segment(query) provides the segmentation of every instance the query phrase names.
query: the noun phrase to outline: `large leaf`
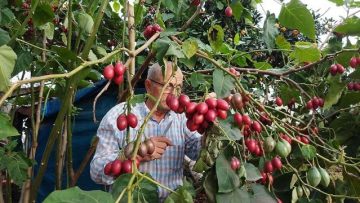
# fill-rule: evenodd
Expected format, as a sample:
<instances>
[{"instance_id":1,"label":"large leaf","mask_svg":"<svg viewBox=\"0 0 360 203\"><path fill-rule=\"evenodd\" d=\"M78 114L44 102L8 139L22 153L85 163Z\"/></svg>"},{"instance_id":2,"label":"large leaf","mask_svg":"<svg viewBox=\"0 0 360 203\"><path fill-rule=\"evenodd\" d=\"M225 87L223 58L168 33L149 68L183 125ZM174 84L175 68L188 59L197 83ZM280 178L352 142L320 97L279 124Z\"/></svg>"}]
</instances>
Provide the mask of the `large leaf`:
<instances>
[{"instance_id":1,"label":"large leaf","mask_svg":"<svg viewBox=\"0 0 360 203\"><path fill-rule=\"evenodd\" d=\"M146 179L137 179L135 184L137 185L133 191L132 196L132 202L159 202L159 199L157 189L159 189L156 187L158 186ZM113 185L113 188L111 192L115 200L120 194L127 186L129 182L132 175L133 174L124 174L119 177L116 180ZM128 197L127 196L127 191L121 201L122 202L127 202ZM151 178L149 174L146 175ZM140 197L141 195L141 199L137 199Z\"/></svg>"},{"instance_id":2,"label":"large leaf","mask_svg":"<svg viewBox=\"0 0 360 203\"><path fill-rule=\"evenodd\" d=\"M50 194L44 201L43 203L63 203L68 202L77 203L81 203L85 202L90 203L113 203L114 201L110 193L98 190L90 191L85 191L76 186L77 187L70 188L65 190L55 191Z\"/></svg>"},{"instance_id":3,"label":"large leaf","mask_svg":"<svg viewBox=\"0 0 360 203\"><path fill-rule=\"evenodd\" d=\"M272 68L271 64L270 64L266 62L255 62L254 65L256 69L265 70L270 69Z\"/></svg>"},{"instance_id":4,"label":"large leaf","mask_svg":"<svg viewBox=\"0 0 360 203\"><path fill-rule=\"evenodd\" d=\"M44 24L53 20L55 16L53 11L49 3L42 3L44 2L40 3L39 4L36 8L36 9L32 18L35 26L39 26Z\"/></svg>"},{"instance_id":5,"label":"large leaf","mask_svg":"<svg viewBox=\"0 0 360 203\"><path fill-rule=\"evenodd\" d=\"M6 26L10 24L15 18L15 16L12 11L8 8L5 8L0 10L0 25L2 26Z\"/></svg>"},{"instance_id":6,"label":"large leaf","mask_svg":"<svg viewBox=\"0 0 360 203\"><path fill-rule=\"evenodd\" d=\"M221 47L224 41L224 32L223 28L219 25L212 25L208 31L208 39L212 48L215 50L219 50Z\"/></svg>"},{"instance_id":7,"label":"large leaf","mask_svg":"<svg viewBox=\"0 0 360 203\"><path fill-rule=\"evenodd\" d=\"M181 15L185 9L189 6L189 3L187 1L183 0L164 0L166 1L162 1L163 5L168 9L174 13L177 17Z\"/></svg>"},{"instance_id":8,"label":"large leaf","mask_svg":"<svg viewBox=\"0 0 360 203\"><path fill-rule=\"evenodd\" d=\"M324 109L328 109L333 105L337 103L341 96L343 91L345 88L346 84L340 80L340 76L334 76L336 77L332 77L329 79L329 83L330 87L328 92L325 97L325 100Z\"/></svg>"},{"instance_id":9,"label":"large leaf","mask_svg":"<svg viewBox=\"0 0 360 203\"><path fill-rule=\"evenodd\" d=\"M1 45L7 44L7 43L10 39L10 37L7 31L4 30L0 28L0 46L3 46Z\"/></svg>"},{"instance_id":10,"label":"large leaf","mask_svg":"<svg viewBox=\"0 0 360 203\"><path fill-rule=\"evenodd\" d=\"M217 193L216 196L216 200L217 202L230 203L240 203L238 202L245 203L250 203L250 197L249 193L245 190L238 188L237 187L234 191L227 193Z\"/></svg>"},{"instance_id":11,"label":"large leaf","mask_svg":"<svg viewBox=\"0 0 360 203\"><path fill-rule=\"evenodd\" d=\"M291 45L286 39L283 35L278 35L276 38L275 42L277 46L281 49L291 49Z\"/></svg>"},{"instance_id":12,"label":"large leaf","mask_svg":"<svg viewBox=\"0 0 360 203\"><path fill-rule=\"evenodd\" d=\"M273 49L275 46L275 39L276 37L279 33L278 29L275 26L276 21L275 16L274 14L269 14L268 12L266 19L264 23L263 30L263 39L268 49Z\"/></svg>"},{"instance_id":13,"label":"large leaf","mask_svg":"<svg viewBox=\"0 0 360 203\"><path fill-rule=\"evenodd\" d=\"M346 19L345 19L343 23L336 27L334 31L340 33L347 35L354 36L360 36L360 18L359 18L355 16L354 17Z\"/></svg>"},{"instance_id":14,"label":"large leaf","mask_svg":"<svg viewBox=\"0 0 360 203\"><path fill-rule=\"evenodd\" d=\"M218 69L215 69L214 73L213 71L213 84L215 92L218 98L224 98L228 96L229 96L230 92L234 87L234 80L231 76L227 74L225 75L223 71Z\"/></svg>"},{"instance_id":15,"label":"large leaf","mask_svg":"<svg viewBox=\"0 0 360 203\"><path fill-rule=\"evenodd\" d=\"M316 148L313 146L308 144L303 146L302 145L301 150L302 156L307 160L311 160L316 157Z\"/></svg>"},{"instance_id":16,"label":"large leaf","mask_svg":"<svg viewBox=\"0 0 360 203\"><path fill-rule=\"evenodd\" d=\"M257 184L252 184L252 189L254 194L251 199L251 202L254 203L274 203L278 202L276 200L268 191L263 185Z\"/></svg>"},{"instance_id":17,"label":"large leaf","mask_svg":"<svg viewBox=\"0 0 360 203\"><path fill-rule=\"evenodd\" d=\"M321 52L320 51L317 47L316 44L313 44L309 42L296 42L295 45L295 51L290 55L294 58L295 58L298 63L305 62L314 62L320 60L321 56Z\"/></svg>"},{"instance_id":18,"label":"large leaf","mask_svg":"<svg viewBox=\"0 0 360 203\"><path fill-rule=\"evenodd\" d=\"M80 12L77 16L77 20L79 27L83 32L84 30L86 34L90 34L92 31L92 30L94 23L93 18L91 16L84 12Z\"/></svg>"},{"instance_id":19,"label":"large leaf","mask_svg":"<svg viewBox=\"0 0 360 203\"><path fill-rule=\"evenodd\" d=\"M338 6L340 6L344 5L344 0L327 0L334 3Z\"/></svg>"},{"instance_id":20,"label":"large leaf","mask_svg":"<svg viewBox=\"0 0 360 203\"><path fill-rule=\"evenodd\" d=\"M11 123L10 117L6 114L2 112L0 112L0 139L3 139L11 136L15 136L19 135L19 134L16 128L13 127Z\"/></svg>"},{"instance_id":21,"label":"large leaf","mask_svg":"<svg viewBox=\"0 0 360 203\"><path fill-rule=\"evenodd\" d=\"M343 108L348 107L351 105L360 103L360 92L348 92L342 96L339 102L339 108Z\"/></svg>"},{"instance_id":22,"label":"large leaf","mask_svg":"<svg viewBox=\"0 0 360 203\"><path fill-rule=\"evenodd\" d=\"M291 87L284 84L278 88L279 90L279 94L282 99L284 104L287 104L293 97L296 100L298 100L298 98L300 95L300 91L296 88Z\"/></svg>"},{"instance_id":23,"label":"large leaf","mask_svg":"<svg viewBox=\"0 0 360 203\"><path fill-rule=\"evenodd\" d=\"M246 173L246 180L249 181L256 181L262 178L262 176L258 168L253 165L254 164L248 163L244 163L244 165Z\"/></svg>"},{"instance_id":24,"label":"large leaf","mask_svg":"<svg viewBox=\"0 0 360 203\"><path fill-rule=\"evenodd\" d=\"M239 187L240 183L239 177L237 175L230 165L230 161L226 159L224 153L220 153L216 160L216 176L218 177L217 182L218 180L218 192L224 193L233 191L235 188Z\"/></svg>"},{"instance_id":25,"label":"large leaf","mask_svg":"<svg viewBox=\"0 0 360 203\"><path fill-rule=\"evenodd\" d=\"M10 46L4 45L0 47L0 62L1 60L0 67L0 92L3 91L7 90L10 84L10 77L15 65L15 61L17 57L17 56Z\"/></svg>"},{"instance_id":26,"label":"large leaf","mask_svg":"<svg viewBox=\"0 0 360 203\"><path fill-rule=\"evenodd\" d=\"M240 0L233 0L235 1L231 1L230 7L232 8L234 19L235 17L236 21L240 21L244 8Z\"/></svg>"},{"instance_id":27,"label":"large leaf","mask_svg":"<svg viewBox=\"0 0 360 203\"><path fill-rule=\"evenodd\" d=\"M28 167L30 166L29 162L31 162L20 152L14 152L11 154L12 155L8 157L9 159L6 164L7 171L8 171L11 178L15 183L16 185L20 186L26 181L28 177L27 172Z\"/></svg>"},{"instance_id":28,"label":"large leaf","mask_svg":"<svg viewBox=\"0 0 360 203\"><path fill-rule=\"evenodd\" d=\"M12 77L19 73L20 72L24 70L30 70L30 65L33 60L33 57L29 51L23 51L18 54L18 58L17 58L14 69L11 75Z\"/></svg>"},{"instance_id":29,"label":"large leaf","mask_svg":"<svg viewBox=\"0 0 360 203\"><path fill-rule=\"evenodd\" d=\"M190 191L192 190L194 193L194 190L191 184L189 185L191 186L190 190L188 190L189 184L185 184L185 181L183 186L181 186L175 190L178 193L172 193L166 198L165 203L193 203L193 197Z\"/></svg>"},{"instance_id":30,"label":"large leaf","mask_svg":"<svg viewBox=\"0 0 360 203\"><path fill-rule=\"evenodd\" d=\"M45 34L45 37L51 40L53 39L55 27L53 23L48 22L46 23L38 28L40 28L40 29L44 30Z\"/></svg>"},{"instance_id":31,"label":"large leaf","mask_svg":"<svg viewBox=\"0 0 360 203\"><path fill-rule=\"evenodd\" d=\"M282 6L279 16L279 21L281 25L289 28L296 29L297 29L312 40L315 40L315 23L312 15L305 5L303 4L298 0L292 0L287 4Z\"/></svg>"},{"instance_id":32,"label":"large leaf","mask_svg":"<svg viewBox=\"0 0 360 203\"><path fill-rule=\"evenodd\" d=\"M231 123L227 120L220 120L219 125L220 123L220 126L226 134L227 136L225 137L228 137L233 140L239 140L244 136L241 133L239 128L237 127L232 127Z\"/></svg>"},{"instance_id":33,"label":"large leaf","mask_svg":"<svg viewBox=\"0 0 360 203\"><path fill-rule=\"evenodd\" d=\"M206 80L205 79L204 75L200 73L193 72L190 77L190 80L191 86L195 88L199 86L200 84L204 84Z\"/></svg>"},{"instance_id":34,"label":"large leaf","mask_svg":"<svg viewBox=\"0 0 360 203\"><path fill-rule=\"evenodd\" d=\"M146 8L143 4L139 2L140 3L135 4L134 8L135 18L135 23L136 25L140 25L142 23L144 12L145 14Z\"/></svg>"}]
</instances>

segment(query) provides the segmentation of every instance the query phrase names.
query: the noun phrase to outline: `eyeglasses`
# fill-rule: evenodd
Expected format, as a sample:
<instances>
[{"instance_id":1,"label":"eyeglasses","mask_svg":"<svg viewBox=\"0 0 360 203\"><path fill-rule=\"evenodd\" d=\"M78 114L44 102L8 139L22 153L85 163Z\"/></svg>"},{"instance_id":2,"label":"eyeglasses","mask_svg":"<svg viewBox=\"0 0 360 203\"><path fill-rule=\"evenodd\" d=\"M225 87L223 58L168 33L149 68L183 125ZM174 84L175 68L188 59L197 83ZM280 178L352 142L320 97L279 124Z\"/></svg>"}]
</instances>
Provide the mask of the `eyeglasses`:
<instances>
[{"instance_id":1,"label":"eyeglasses","mask_svg":"<svg viewBox=\"0 0 360 203\"><path fill-rule=\"evenodd\" d=\"M175 85L171 83L170 82L166 88L166 90L168 90L181 89L182 87L182 85ZM163 87L164 86L166 85L163 83L161 83L152 79L149 79L150 81L155 83Z\"/></svg>"}]
</instances>

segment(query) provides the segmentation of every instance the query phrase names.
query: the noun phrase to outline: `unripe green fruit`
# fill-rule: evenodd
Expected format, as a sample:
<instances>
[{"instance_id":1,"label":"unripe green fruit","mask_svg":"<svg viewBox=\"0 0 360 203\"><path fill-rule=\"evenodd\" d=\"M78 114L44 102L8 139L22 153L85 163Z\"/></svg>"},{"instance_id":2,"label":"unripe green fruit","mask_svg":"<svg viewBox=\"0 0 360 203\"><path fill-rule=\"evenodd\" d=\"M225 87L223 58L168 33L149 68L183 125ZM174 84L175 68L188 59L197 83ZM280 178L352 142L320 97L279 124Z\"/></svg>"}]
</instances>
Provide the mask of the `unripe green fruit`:
<instances>
[{"instance_id":1,"label":"unripe green fruit","mask_svg":"<svg viewBox=\"0 0 360 203\"><path fill-rule=\"evenodd\" d=\"M330 177L328 173L325 169L321 168L318 169L321 176L321 179L320 184L324 186L324 187L328 187L328 186L330 182Z\"/></svg>"},{"instance_id":2,"label":"unripe green fruit","mask_svg":"<svg viewBox=\"0 0 360 203\"><path fill-rule=\"evenodd\" d=\"M291 150L291 145L290 147L290 151L289 148L286 144L287 141L279 140L281 141L278 141L275 147L276 153L283 158L285 158L289 155Z\"/></svg>"},{"instance_id":3,"label":"unripe green fruit","mask_svg":"<svg viewBox=\"0 0 360 203\"><path fill-rule=\"evenodd\" d=\"M267 137L266 139L265 137L264 144L264 148L265 152L272 152L274 149L276 144L275 140L271 137Z\"/></svg>"},{"instance_id":4,"label":"unripe green fruit","mask_svg":"<svg viewBox=\"0 0 360 203\"><path fill-rule=\"evenodd\" d=\"M303 195L303 190L301 186L299 186L296 188L297 194L298 197L302 197Z\"/></svg>"},{"instance_id":5,"label":"unripe green fruit","mask_svg":"<svg viewBox=\"0 0 360 203\"><path fill-rule=\"evenodd\" d=\"M318 186L321 180L321 175L319 171L316 167L313 167L309 169L306 175L308 182L310 185L315 187Z\"/></svg>"}]
</instances>

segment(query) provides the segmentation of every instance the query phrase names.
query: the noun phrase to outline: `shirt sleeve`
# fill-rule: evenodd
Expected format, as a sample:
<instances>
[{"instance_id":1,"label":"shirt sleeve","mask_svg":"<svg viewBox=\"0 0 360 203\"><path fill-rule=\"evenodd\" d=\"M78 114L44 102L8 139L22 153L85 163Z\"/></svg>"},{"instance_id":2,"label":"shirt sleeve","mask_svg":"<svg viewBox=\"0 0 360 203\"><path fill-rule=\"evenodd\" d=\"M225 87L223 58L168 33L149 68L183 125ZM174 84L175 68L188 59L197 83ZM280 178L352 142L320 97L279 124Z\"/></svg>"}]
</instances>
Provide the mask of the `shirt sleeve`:
<instances>
[{"instance_id":1,"label":"shirt sleeve","mask_svg":"<svg viewBox=\"0 0 360 203\"><path fill-rule=\"evenodd\" d=\"M185 155L187 155L190 159L195 160L197 159L201 149L201 137L203 136L196 131L192 132L186 127L186 118L184 114L183 118L183 122L185 137Z\"/></svg>"},{"instance_id":2,"label":"shirt sleeve","mask_svg":"<svg viewBox=\"0 0 360 203\"><path fill-rule=\"evenodd\" d=\"M97 136L99 140L94 156L90 164L90 175L93 181L99 184L110 185L114 182L114 178L110 176L104 175L104 168L106 164L116 159L118 155L122 141L121 136L127 132L125 130L120 132L117 128L115 123L117 117L120 113L115 110L111 111L111 109L105 116L102 120L97 131Z\"/></svg>"}]
</instances>

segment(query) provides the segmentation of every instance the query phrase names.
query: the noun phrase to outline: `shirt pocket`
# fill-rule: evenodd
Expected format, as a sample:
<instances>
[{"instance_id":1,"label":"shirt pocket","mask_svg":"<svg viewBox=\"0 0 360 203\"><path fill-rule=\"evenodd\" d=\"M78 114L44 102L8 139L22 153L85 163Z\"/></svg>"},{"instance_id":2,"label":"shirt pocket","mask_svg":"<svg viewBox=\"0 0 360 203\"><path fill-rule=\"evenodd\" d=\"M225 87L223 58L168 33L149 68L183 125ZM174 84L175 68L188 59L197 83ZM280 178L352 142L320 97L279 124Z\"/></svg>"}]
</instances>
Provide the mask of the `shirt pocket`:
<instances>
[{"instance_id":1,"label":"shirt pocket","mask_svg":"<svg viewBox=\"0 0 360 203\"><path fill-rule=\"evenodd\" d=\"M183 170L184 151L184 145L175 145L171 146L168 146L165 152L166 153L166 157L168 161L169 166L168 164L170 170L175 171Z\"/></svg>"}]
</instances>

